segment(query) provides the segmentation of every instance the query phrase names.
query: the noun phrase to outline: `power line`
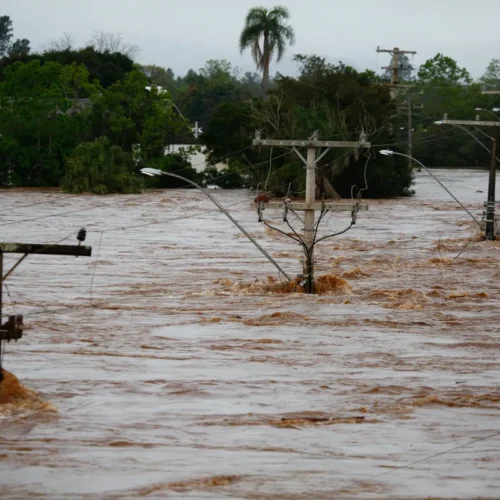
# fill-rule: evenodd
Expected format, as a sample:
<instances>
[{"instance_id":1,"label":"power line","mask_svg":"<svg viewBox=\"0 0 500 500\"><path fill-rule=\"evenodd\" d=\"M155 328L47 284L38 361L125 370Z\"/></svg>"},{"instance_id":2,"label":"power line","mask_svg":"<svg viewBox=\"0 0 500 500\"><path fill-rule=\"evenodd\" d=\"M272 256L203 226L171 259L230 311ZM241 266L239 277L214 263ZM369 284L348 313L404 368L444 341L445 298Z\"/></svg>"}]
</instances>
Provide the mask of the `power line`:
<instances>
[{"instance_id":1,"label":"power line","mask_svg":"<svg viewBox=\"0 0 500 500\"><path fill-rule=\"evenodd\" d=\"M43 216L28 219L24 219L19 221L11 221L0 225L2 227L9 225L16 224L20 224L26 222L30 222L47 218L54 217L61 217L72 214L82 212L93 210L97 208L105 208L115 206L120 204L125 203L130 201L130 199L124 199L113 203L97 205L93 207L89 207L51 214ZM252 165L241 170L248 170L255 167L263 164L267 164L269 160L265 160L265 161ZM136 201L144 198L150 196L150 193L148 193L137 197L134 197L134 201ZM286 153L273 157L274 160L288 155L291 153L286 151ZM220 178L228 176L234 174L231 172L229 172L220 176ZM179 188L181 189L184 187L189 187L186 185Z\"/></svg>"},{"instance_id":2,"label":"power line","mask_svg":"<svg viewBox=\"0 0 500 500\"><path fill-rule=\"evenodd\" d=\"M394 468L394 469L386 471L382 473L371 477L374 478L378 478L388 474L390 474L400 470L407 469L415 465L426 462L434 458L445 455L458 450L472 445L478 442L484 441L496 436L500 435L500 431L498 431L482 438L479 438L464 444L446 450L442 452L437 453L428 456L422 459L417 460L403 466Z\"/></svg>"}]
</instances>

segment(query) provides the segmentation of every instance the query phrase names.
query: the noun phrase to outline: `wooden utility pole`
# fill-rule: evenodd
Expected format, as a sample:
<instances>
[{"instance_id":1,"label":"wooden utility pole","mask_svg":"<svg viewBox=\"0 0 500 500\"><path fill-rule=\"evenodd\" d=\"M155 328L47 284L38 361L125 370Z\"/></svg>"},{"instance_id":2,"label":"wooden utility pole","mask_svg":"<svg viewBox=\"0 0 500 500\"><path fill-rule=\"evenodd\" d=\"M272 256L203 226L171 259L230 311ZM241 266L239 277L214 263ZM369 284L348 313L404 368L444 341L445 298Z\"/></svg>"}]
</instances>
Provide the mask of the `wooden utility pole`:
<instances>
[{"instance_id":1,"label":"wooden utility pole","mask_svg":"<svg viewBox=\"0 0 500 500\"><path fill-rule=\"evenodd\" d=\"M260 132L257 131L253 146L263 146L287 148L291 148L305 164L306 170L306 185L305 202L291 202L287 200L283 202L261 202L257 204L263 211L267 208L274 209L282 209L287 208L304 211L304 226L303 231L304 253L303 272L302 277L308 282L309 293L313 293L314 273L313 248L316 221L315 216L315 210L343 211L368 210L368 205L361 205L357 203L328 203L315 201L316 179L316 170L318 162L333 148L370 148L371 144L366 141L366 137L362 133L359 142L349 141L319 141L317 132L315 132L310 140L279 140L261 139ZM307 154L306 158L298 151L297 147L307 147ZM320 155L316 153L322 148L326 148Z\"/></svg>"},{"instance_id":2,"label":"wooden utility pole","mask_svg":"<svg viewBox=\"0 0 500 500\"><path fill-rule=\"evenodd\" d=\"M392 58L391 65L386 67L382 67L382 69L386 69L391 71L391 86L398 86L400 82L400 76L401 66L399 60L399 56L405 54L409 54L414 55L418 52L414 51L409 51L401 50L397 47L390 49L382 49L379 47L377 47L377 53L387 53L392 54ZM397 97L397 88L391 90L391 94L393 98Z\"/></svg>"},{"instance_id":3,"label":"wooden utility pole","mask_svg":"<svg viewBox=\"0 0 500 500\"><path fill-rule=\"evenodd\" d=\"M400 106L400 109L406 109L408 118L407 122L408 130L408 156L413 157L413 111L417 109L423 109L424 106L422 104L418 105L414 104L412 97L411 88L405 89L405 104ZM408 160L410 170L413 166L413 161L410 157Z\"/></svg>"},{"instance_id":4,"label":"wooden utility pole","mask_svg":"<svg viewBox=\"0 0 500 500\"><path fill-rule=\"evenodd\" d=\"M496 175L497 161L496 157L497 129L500 125L500 121L463 120L448 120L445 114L445 119L438 122L441 124L445 124L462 126L485 127L491 127L493 132L492 141L491 159L489 172L488 195L487 202L485 202L485 213L486 217L485 230L485 240L491 240L495 239L495 193Z\"/></svg>"},{"instance_id":5,"label":"wooden utility pole","mask_svg":"<svg viewBox=\"0 0 500 500\"><path fill-rule=\"evenodd\" d=\"M0 383L3 379L2 364L2 354L4 342L16 341L22 337L23 329L23 315L9 316L8 321L2 324L3 296L2 298L3 282L18 266L28 255L33 254L54 255L91 256L91 247L76 245L58 245L36 244L10 243L0 243ZM15 253L23 255L13 267L4 275L3 270L3 257L4 253ZM80 230L77 237L81 243L85 238L85 230Z\"/></svg>"}]
</instances>

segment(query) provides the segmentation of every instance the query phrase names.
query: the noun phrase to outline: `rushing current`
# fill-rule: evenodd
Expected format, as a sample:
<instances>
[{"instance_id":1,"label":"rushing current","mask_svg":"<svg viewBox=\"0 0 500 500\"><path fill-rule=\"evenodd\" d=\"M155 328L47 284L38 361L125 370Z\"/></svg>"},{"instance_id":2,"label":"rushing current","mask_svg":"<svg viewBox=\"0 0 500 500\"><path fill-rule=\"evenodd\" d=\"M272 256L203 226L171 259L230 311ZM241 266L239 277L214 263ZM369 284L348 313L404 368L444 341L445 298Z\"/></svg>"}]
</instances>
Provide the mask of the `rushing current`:
<instances>
[{"instance_id":1,"label":"rushing current","mask_svg":"<svg viewBox=\"0 0 500 500\"><path fill-rule=\"evenodd\" d=\"M279 273L209 200L197 190L161 190L134 196L74 196L50 190L12 190L0 192L1 242L77 244L77 231L85 226L92 257L30 255L4 282L4 315L24 314L25 332L20 342L8 344L4 359L5 378L0 387L0 499L103 499L356 499L497 498L500 490L500 326L500 242L481 242L477 225L426 172L416 174L415 197L390 200L367 200L370 208L346 234L318 244L315 255L317 276L330 276L331 292L319 295L280 292ZM301 251L296 242L259 224L251 191L211 191L292 277L301 272ZM435 174L480 220L487 191L488 172L477 170L435 170ZM329 213L320 227L320 234L339 231L350 225L350 213ZM285 231L279 212L265 211L266 217ZM4 272L21 256L5 253Z\"/></svg>"}]
</instances>

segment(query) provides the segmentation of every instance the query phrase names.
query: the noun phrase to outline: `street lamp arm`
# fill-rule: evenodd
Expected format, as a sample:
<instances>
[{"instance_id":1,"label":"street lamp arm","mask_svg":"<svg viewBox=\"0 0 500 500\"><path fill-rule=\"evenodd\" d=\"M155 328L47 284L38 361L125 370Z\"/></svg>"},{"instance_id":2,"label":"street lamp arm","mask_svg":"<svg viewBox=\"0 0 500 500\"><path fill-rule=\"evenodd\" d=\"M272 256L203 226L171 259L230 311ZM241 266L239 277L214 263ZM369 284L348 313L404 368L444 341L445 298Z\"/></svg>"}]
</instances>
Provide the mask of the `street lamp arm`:
<instances>
[{"instance_id":1,"label":"street lamp arm","mask_svg":"<svg viewBox=\"0 0 500 500\"><path fill-rule=\"evenodd\" d=\"M149 168L145 168L140 171L148 176L163 175L176 178L184 181L194 186L209 198L220 210L259 250L278 270L289 282L291 279L279 265L268 253L265 249L261 247L258 243L229 213L208 191L195 182L191 180L176 174L167 172L161 170Z\"/></svg>"},{"instance_id":2,"label":"street lamp arm","mask_svg":"<svg viewBox=\"0 0 500 500\"><path fill-rule=\"evenodd\" d=\"M408 155L401 153L395 152L391 150L382 150L381 153L389 156L393 155L397 155L409 158L416 162L419 165L451 196L461 207L475 222L482 230L482 225L474 216L449 190L425 165L418 160Z\"/></svg>"}]
</instances>

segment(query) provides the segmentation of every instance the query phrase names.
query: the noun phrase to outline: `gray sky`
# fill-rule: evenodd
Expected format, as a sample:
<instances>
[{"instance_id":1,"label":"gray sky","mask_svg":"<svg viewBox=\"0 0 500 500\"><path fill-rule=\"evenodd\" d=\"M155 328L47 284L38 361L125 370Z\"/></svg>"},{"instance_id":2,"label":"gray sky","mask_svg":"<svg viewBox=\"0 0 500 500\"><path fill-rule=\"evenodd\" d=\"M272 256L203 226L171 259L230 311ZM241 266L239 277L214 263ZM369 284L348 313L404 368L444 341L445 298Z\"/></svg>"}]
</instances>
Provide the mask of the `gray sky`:
<instances>
[{"instance_id":1,"label":"gray sky","mask_svg":"<svg viewBox=\"0 0 500 500\"><path fill-rule=\"evenodd\" d=\"M500 0L350 0L276 0L40 0L2 0L0 15L10 15L13 21L15 38L29 38L35 49L45 42L69 31L80 45L89 39L94 30L122 33L126 42L140 46L139 62L169 67L182 76L189 68L198 69L209 59L227 59L245 71L255 70L248 53L241 56L238 49L238 39L245 15L249 8L258 5L269 7L279 4L287 6L291 13L290 22L296 30L297 44L289 49L283 61L272 69L285 74L295 73L296 67L290 57L297 53L322 55L332 62L340 60L357 68L378 70L388 64L388 54L376 54L377 46L417 51L413 64L418 65L439 52L449 56L468 69L474 77L480 76L492 58L500 58Z\"/></svg>"}]
</instances>

